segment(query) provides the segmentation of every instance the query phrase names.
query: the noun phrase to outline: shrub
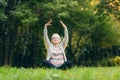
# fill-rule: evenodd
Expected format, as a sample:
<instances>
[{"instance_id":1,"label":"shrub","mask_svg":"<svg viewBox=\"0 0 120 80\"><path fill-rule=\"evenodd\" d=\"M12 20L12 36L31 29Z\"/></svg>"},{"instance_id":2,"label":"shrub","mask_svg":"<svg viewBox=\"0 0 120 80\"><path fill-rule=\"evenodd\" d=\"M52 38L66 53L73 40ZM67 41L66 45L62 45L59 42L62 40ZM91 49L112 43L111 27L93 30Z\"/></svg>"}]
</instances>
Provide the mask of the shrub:
<instances>
[{"instance_id":1,"label":"shrub","mask_svg":"<svg viewBox=\"0 0 120 80\"><path fill-rule=\"evenodd\" d=\"M116 56L113 60L116 66L120 66L120 56Z\"/></svg>"}]
</instances>

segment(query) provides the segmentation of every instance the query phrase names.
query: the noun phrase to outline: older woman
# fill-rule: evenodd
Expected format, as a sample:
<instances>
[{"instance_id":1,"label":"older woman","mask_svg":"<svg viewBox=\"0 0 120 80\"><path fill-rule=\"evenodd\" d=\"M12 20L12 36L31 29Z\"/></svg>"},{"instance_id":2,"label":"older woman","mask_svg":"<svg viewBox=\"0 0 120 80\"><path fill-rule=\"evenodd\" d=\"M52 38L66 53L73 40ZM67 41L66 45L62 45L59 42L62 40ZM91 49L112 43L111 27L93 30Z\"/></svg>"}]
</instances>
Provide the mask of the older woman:
<instances>
[{"instance_id":1,"label":"older woman","mask_svg":"<svg viewBox=\"0 0 120 80\"><path fill-rule=\"evenodd\" d=\"M52 35L51 40L51 42L48 37L48 33L47 29L50 25L51 27L52 20L51 20L45 24L44 29L44 41L45 47L47 51L47 55L46 60L43 60L42 63L45 67L52 68L57 68L62 69L71 68L72 66L72 62L67 60L65 53L65 48L67 47L68 41L68 31L66 26L61 20L60 22L62 25L64 29L64 37L62 41L59 35L60 34L55 33Z\"/></svg>"}]
</instances>

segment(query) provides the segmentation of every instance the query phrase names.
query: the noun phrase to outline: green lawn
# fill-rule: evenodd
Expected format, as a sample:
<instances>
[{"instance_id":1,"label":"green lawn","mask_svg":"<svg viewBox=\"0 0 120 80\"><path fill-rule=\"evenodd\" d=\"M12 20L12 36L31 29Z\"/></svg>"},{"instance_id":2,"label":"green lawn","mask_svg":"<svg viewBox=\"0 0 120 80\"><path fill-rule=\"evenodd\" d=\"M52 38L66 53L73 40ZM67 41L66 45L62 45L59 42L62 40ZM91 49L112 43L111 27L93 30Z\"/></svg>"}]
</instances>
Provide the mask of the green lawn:
<instances>
[{"instance_id":1,"label":"green lawn","mask_svg":"<svg viewBox=\"0 0 120 80\"><path fill-rule=\"evenodd\" d=\"M0 80L120 80L120 67L83 67L75 68L68 70L62 70L50 69L46 69L38 68L34 69L28 68L30 69L20 68L15 68L5 67L1 67L0 70Z\"/></svg>"}]
</instances>

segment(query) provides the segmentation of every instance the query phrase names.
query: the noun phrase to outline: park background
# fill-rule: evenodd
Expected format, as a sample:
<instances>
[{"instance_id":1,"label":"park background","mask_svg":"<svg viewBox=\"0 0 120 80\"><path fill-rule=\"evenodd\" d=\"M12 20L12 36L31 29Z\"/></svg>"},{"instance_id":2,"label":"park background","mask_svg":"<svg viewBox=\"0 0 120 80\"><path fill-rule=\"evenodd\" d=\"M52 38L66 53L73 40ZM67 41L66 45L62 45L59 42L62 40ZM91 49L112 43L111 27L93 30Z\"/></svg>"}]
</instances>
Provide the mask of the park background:
<instances>
[{"instance_id":1,"label":"park background","mask_svg":"<svg viewBox=\"0 0 120 80\"><path fill-rule=\"evenodd\" d=\"M43 41L43 32L44 24L49 21L50 18L52 18L53 22L52 26L48 29L49 37L50 38L52 34L56 32L60 34L61 38L62 37L64 36L63 29L60 24L58 20L63 20L63 22L67 25L69 32L69 43L66 49L66 53L68 60L72 60L76 66L86 66L90 67L95 66L95 67L102 66L106 67L107 66L119 66L120 64L120 10L120 1L118 0L0 0L0 66L24 67L26 68L35 67L41 67L41 61L45 59L46 57L46 52Z\"/></svg>"}]
</instances>

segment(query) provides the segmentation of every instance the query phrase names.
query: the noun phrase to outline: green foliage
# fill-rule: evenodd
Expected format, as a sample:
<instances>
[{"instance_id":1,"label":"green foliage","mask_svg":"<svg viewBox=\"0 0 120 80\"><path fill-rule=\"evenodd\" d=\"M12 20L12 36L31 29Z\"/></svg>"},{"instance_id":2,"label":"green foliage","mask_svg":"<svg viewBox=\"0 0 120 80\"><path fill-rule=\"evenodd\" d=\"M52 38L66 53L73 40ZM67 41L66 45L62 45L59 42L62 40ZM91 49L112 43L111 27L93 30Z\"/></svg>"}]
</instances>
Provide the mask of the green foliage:
<instances>
[{"instance_id":1,"label":"green foliage","mask_svg":"<svg viewBox=\"0 0 120 80\"><path fill-rule=\"evenodd\" d=\"M94 43L98 46L111 47L109 46L116 45L118 43L117 40L117 33L116 33L114 29L113 31L113 27L111 23L113 23L111 21L107 21L106 18L102 18L100 21L98 17L99 22L98 20L96 23L97 23L94 28L92 33L92 37L91 37L93 41L93 43Z\"/></svg>"},{"instance_id":2,"label":"green foliage","mask_svg":"<svg viewBox=\"0 0 120 80\"><path fill-rule=\"evenodd\" d=\"M4 21L8 18L7 17L4 13L3 10L4 12L6 5L7 7L7 2L6 4L5 0L0 0L0 21Z\"/></svg>"},{"instance_id":3,"label":"green foliage","mask_svg":"<svg viewBox=\"0 0 120 80\"><path fill-rule=\"evenodd\" d=\"M0 0L0 7L2 8L6 6L7 6L7 2L4 0Z\"/></svg>"},{"instance_id":4,"label":"green foliage","mask_svg":"<svg viewBox=\"0 0 120 80\"><path fill-rule=\"evenodd\" d=\"M81 68L83 67L79 68L74 68L70 70L62 71L63 70L49 69L45 69L39 68L33 69L17 68L6 68L2 67L1 69L0 67L0 79L3 80L9 80L7 79L12 80L81 80L79 79L84 80L102 80L100 79L105 80L119 80L120 78L119 70L120 68L116 67L110 67L112 68L104 67L95 67L97 68L93 67L87 68L85 67Z\"/></svg>"},{"instance_id":5,"label":"green foliage","mask_svg":"<svg viewBox=\"0 0 120 80\"><path fill-rule=\"evenodd\" d=\"M79 6L77 1L71 1L73 0L69 1L57 0L54 0L54 1L46 3L47 4L44 4L43 8L45 9L46 13L46 15L49 15L49 17L60 19L63 17L66 18L70 17L69 14L70 14L69 10L73 10Z\"/></svg>"},{"instance_id":6,"label":"green foliage","mask_svg":"<svg viewBox=\"0 0 120 80\"><path fill-rule=\"evenodd\" d=\"M106 15L113 14L119 21L120 19L120 1L118 0L100 0L100 4L97 5L97 14L100 15Z\"/></svg>"},{"instance_id":7,"label":"green foliage","mask_svg":"<svg viewBox=\"0 0 120 80\"><path fill-rule=\"evenodd\" d=\"M20 6L16 6L16 10L12 11L11 12L11 16L12 14L13 18L20 20L20 24L21 23L24 25L22 26L26 25L29 26L37 21L38 21L37 14L33 13L32 14L32 10L28 8L28 10L24 5L22 6L21 4ZM20 7L21 6L23 7Z\"/></svg>"},{"instance_id":8,"label":"green foliage","mask_svg":"<svg viewBox=\"0 0 120 80\"><path fill-rule=\"evenodd\" d=\"M106 15L102 15L103 12L100 10L101 13L96 15L96 11L94 11L94 7L90 5L91 0L84 0L86 1L80 0L16 0L8 0L6 3L5 0L0 0L0 7L1 5L0 12L0 22L1 20L0 27L0 64L2 65L11 63L14 66L21 66L30 67L35 65L36 66L40 66L43 59L45 59L45 53L46 53L43 42L43 32L44 24L50 19L48 18L53 18L53 22L52 26L48 29L49 37L54 33L59 33L63 38L64 34L63 28L59 22L59 20L63 20L63 22L67 25L69 33L69 44L66 50L66 53L68 58L76 63L79 63L83 61L79 59L85 57L86 63L84 64L89 65L93 65L96 63L95 61L101 60L102 55L108 51L102 52L98 49L105 48L110 48L114 45L119 45L118 42L118 32L116 32L115 28L113 28L115 23L111 22L111 20L110 16ZM98 9L96 9L99 13L99 7L95 7ZM106 54L112 56L113 54L109 53L111 54ZM5 60L9 62L4 63Z\"/></svg>"},{"instance_id":9,"label":"green foliage","mask_svg":"<svg viewBox=\"0 0 120 80\"><path fill-rule=\"evenodd\" d=\"M116 56L113 60L116 66L120 66L120 56Z\"/></svg>"},{"instance_id":10,"label":"green foliage","mask_svg":"<svg viewBox=\"0 0 120 80\"><path fill-rule=\"evenodd\" d=\"M0 13L0 21L6 21L7 17L7 16L4 15L6 14Z\"/></svg>"},{"instance_id":11,"label":"green foliage","mask_svg":"<svg viewBox=\"0 0 120 80\"><path fill-rule=\"evenodd\" d=\"M114 67L115 65L113 61L113 58L104 58L104 59L98 62L98 66L105 66L108 67L106 66L110 67L108 66L112 67L110 66Z\"/></svg>"}]
</instances>

